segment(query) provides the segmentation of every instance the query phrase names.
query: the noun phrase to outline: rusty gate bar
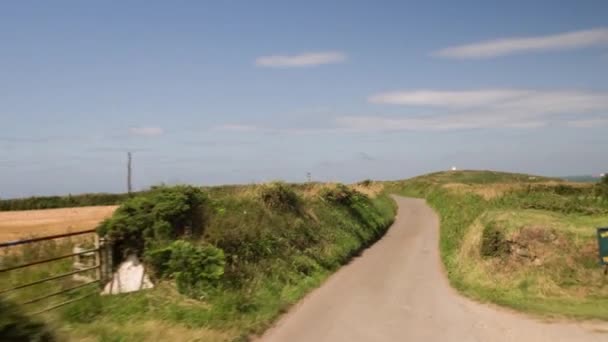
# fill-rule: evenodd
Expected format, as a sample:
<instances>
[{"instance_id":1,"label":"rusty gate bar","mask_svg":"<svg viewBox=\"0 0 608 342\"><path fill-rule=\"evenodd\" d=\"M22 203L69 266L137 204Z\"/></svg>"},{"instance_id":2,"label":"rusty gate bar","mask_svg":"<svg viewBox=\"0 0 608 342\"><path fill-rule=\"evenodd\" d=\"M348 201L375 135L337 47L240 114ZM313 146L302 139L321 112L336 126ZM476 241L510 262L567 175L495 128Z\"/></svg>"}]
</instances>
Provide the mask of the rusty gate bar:
<instances>
[{"instance_id":1,"label":"rusty gate bar","mask_svg":"<svg viewBox=\"0 0 608 342\"><path fill-rule=\"evenodd\" d=\"M76 274L96 269L100 267L100 265L96 265L91 267L62 274L55 276L38 280L36 281L25 284L20 285L12 288L6 289L0 291L0 295L3 294L13 291L28 287L49 281L50 281L67 277Z\"/></svg>"},{"instance_id":2,"label":"rusty gate bar","mask_svg":"<svg viewBox=\"0 0 608 342\"><path fill-rule=\"evenodd\" d=\"M65 289L52 292L42 293L37 297L28 299L18 304L23 305L27 305L43 301L43 300L76 290L86 288L91 285L95 284L102 285L106 278L112 271L110 245L106 240L98 236L95 229L81 231L41 237L3 242L0 242L0 249L5 248L51 240L87 234L94 234L94 248L67 254L8 267L0 269L0 274L33 266L52 262L77 256L94 254L94 266L76 269L72 271L55 275L42 279L0 290L1 295L40 284L64 278L81 273L96 270L94 280ZM80 300L97 294L99 292L91 288L91 292L76 298L66 300L31 313L34 315L49 311Z\"/></svg>"},{"instance_id":3,"label":"rusty gate bar","mask_svg":"<svg viewBox=\"0 0 608 342\"><path fill-rule=\"evenodd\" d=\"M3 269L0 269L0 273L14 270L24 268L30 266L46 263L63 259L75 256L82 255L90 253L97 252L97 249L90 249L92 250L87 250L82 252L76 253L68 254L61 256L43 260L28 263Z\"/></svg>"},{"instance_id":4,"label":"rusty gate bar","mask_svg":"<svg viewBox=\"0 0 608 342\"><path fill-rule=\"evenodd\" d=\"M2 290L0 291L0 295L13 291L18 290L35 285L44 283L48 281L64 278L76 274L84 272L93 270L99 268L99 265L94 265L96 266L81 269L81 270L72 271L72 272L65 273L55 276L34 281L30 283L25 284L13 287L13 288Z\"/></svg>"},{"instance_id":5,"label":"rusty gate bar","mask_svg":"<svg viewBox=\"0 0 608 342\"><path fill-rule=\"evenodd\" d=\"M34 303L54 296L71 291L77 289L85 287L92 284L97 283L100 281L98 280L93 280L93 281L82 284L66 289L62 289L62 290L51 293L20 303L21 305L25 305Z\"/></svg>"},{"instance_id":6,"label":"rusty gate bar","mask_svg":"<svg viewBox=\"0 0 608 342\"><path fill-rule=\"evenodd\" d=\"M22 244L38 242L48 240L68 237L87 234L94 233L97 231L94 228L89 230L85 230L81 231L62 234L49 236L40 237L29 239L16 240L12 241L4 242L0 242L0 248L16 246Z\"/></svg>"},{"instance_id":7,"label":"rusty gate bar","mask_svg":"<svg viewBox=\"0 0 608 342\"><path fill-rule=\"evenodd\" d=\"M31 315L36 315L55 309L75 302L94 295L97 294L93 292L76 298L71 300L66 301L46 308L38 311L32 312Z\"/></svg>"}]
</instances>

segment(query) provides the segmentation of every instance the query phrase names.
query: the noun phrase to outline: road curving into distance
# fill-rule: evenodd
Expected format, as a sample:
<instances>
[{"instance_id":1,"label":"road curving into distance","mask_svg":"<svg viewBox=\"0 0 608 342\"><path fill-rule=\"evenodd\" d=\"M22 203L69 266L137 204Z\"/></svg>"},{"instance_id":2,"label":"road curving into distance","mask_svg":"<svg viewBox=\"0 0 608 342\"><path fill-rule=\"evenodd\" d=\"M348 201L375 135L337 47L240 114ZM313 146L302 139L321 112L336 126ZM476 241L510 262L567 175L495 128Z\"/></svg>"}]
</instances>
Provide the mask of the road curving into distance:
<instances>
[{"instance_id":1,"label":"road curving into distance","mask_svg":"<svg viewBox=\"0 0 608 342\"><path fill-rule=\"evenodd\" d=\"M379 341L536 341L608 341L608 323L545 322L504 309L475 302L461 296L450 287L441 267L438 248L439 218L423 200L395 197L399 207L396 221L383 238L333 275L319 288L315 290L295 306L258 340L265 342L329 341L334 342Z\"/></svg>"}]
</instances>

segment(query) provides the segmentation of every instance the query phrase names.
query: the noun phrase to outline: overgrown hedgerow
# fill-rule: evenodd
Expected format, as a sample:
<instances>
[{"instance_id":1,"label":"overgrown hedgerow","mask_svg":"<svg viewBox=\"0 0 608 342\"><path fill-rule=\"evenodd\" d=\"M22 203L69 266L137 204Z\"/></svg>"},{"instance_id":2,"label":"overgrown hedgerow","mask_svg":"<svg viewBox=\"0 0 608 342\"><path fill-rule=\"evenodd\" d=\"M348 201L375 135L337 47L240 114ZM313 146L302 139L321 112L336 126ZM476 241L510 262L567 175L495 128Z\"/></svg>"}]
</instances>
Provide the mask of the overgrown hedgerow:
<instances>
[{"instance_id":1,"label":"overgrown hedgerow","mask_svg":"<svg viewBox=\"0 0 608 342\"><path fill-rule=\"evenodd\" d=\"M310 189L283 183L273 183L269 185L237 188L212 188L200 193L190 188L162 188L143 198L135 198L124 204L100 230L108 236L125 239L122 246L131 247L135 238L142 237L144 242L133 247L139 248L146 264L152 269L159 289L121 297L103 298L103 312L98 316L101 322L132 320L167 320L194 328L199 327L235 332L242 337L260 331L269 325L275 317L311 289L315 287L333 271L382 235L392 222L395 212L394 202L385 194L371 198L342 186L321 196L301 196ZM193 215L191 198L199 199L193 202L203 207L198 214L201 222L200 235L182 233L194 220L183 220ZM163 292L167 286L176 288L179 292L197 300L184 302L183 298L174 296L173 291ZM169 205L181 209L174 211L181 220L172 220L173 215L166 215ZM137 229L126 229L133 223Z\"/></svg>"},{"instance_id":2,"label":"overgrown hedgerow","mask_svg":"<svg viewBox=\"0 0 608 342\"><path fill-rule=\"evenodd\" d=\"M320 196L325 200L331 203L334 203L342 205L350 205L359 198L366 196L342 184L337 184L333 187L326 187L321 191Z\"/></svg>"},{"instance_id":3,"label":"overgrown hedgerow","mask_svg":"<svg viewBox=\"0 0 608 342\"><path fill-rule=\"evenodd\" d=\"M263 203L270 209L276 209L297 211L300 203L299 197L291 187L285 183L281 182L273 182L273 183L262 185L260 189L260 197Z\"/></svg>"},{"instance_id":4,"label":"overgrown hedgerow","mask_svg":"<svg viewBox=\"0 0 608 342\"><path fill-rule=\"evenodd\" d=\"M197 244L187 241L181 240L177 240L162 248L153 249L146 252L145 259L159 278L164 277L174 278L179 292L194 297L201 297L205 295L208 290L216 286L224 273L225 258L223 250L208 244Z\"/></svg>"},{"instance_id":5,"label":"overgrown hedgerow","mask_svg":"<svg viewBox=\"0 0 608 342\"><path fill-rule=\"evenodd\" d=\"M201 235L204 222L204 207L207 201L207 197L199 188L188 186L179 186L171 187L161 186L152 188L149 192L129 199L118 208L112 217L102 222L98 228L98 233L112 241L117 260L121 260L126 254L136 253L141 256L147 248L163 245L180 237L197 237Z\"/></svg>"}]
</instances>

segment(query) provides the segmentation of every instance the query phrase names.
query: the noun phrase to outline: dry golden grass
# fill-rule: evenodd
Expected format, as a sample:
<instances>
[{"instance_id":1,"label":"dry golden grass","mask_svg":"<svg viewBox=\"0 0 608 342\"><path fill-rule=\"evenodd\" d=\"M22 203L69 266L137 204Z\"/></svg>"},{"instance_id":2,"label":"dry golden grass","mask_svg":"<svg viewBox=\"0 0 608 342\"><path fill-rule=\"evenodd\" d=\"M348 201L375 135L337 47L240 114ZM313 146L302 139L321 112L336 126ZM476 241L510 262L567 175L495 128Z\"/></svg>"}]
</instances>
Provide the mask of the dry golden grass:
<instances>
[{"instance_id":1,"label":"dry golden grass","mask_svg":"<svg viewBox=\"0 0 608 342\"><path fill-rule=\"evenodd\" d=\"M375 198L376 196L384 191L384 184L379 182L372 182L371 184L367 186L360 184L355 184L350 186L351 188L368 196L371 198Z\"/></svg>"},{"instance_id":2,"label":"dry golden grass","mask_svg":"<svg viewBox=\"0 0 608 342\"><path fill-rule=\"evenodd\" d=\"M501 288L510 292L525 291L527 295L545 298L564 298L583 300L591 296L607 296L606 280L600 266L596 264L597 254L597 243L595 239L595 227L600 223L605 221L606 217L570 216L561 214L534 210L496 210L485 213L468 228L458 253L457 266L467 283L494 289ZM525 249L529 255L524 257L513 252L503 256L490 258L481 256L480 251L484 227L491 223L500 227L507 241Z\"/></svg>"},{"instance_id":3,"label":"dry golden grass","mask_svg":"<svg viewBox=\"0 0 608 342\"><path fill-rule=\"evenodd\" d=\"M94 206L88 207L17 211L0 212L0 241L8 241L36 236L43 236L73 232L95 228L103 219L110 217L118 206Z\"/></svg>"},{"instance_id":4,"label":"dry golden grass","mask_svg":"<svg viewBox=\"0 0 608 342\"><path fill-rule=\"evenodd\" d=\"M315 198L320 195L321 191L326 188L331 188L335 187L338 183L311 183L306 186L306 188L301 191L301 195L305 198Z\"/></svg>"}]
</instances>

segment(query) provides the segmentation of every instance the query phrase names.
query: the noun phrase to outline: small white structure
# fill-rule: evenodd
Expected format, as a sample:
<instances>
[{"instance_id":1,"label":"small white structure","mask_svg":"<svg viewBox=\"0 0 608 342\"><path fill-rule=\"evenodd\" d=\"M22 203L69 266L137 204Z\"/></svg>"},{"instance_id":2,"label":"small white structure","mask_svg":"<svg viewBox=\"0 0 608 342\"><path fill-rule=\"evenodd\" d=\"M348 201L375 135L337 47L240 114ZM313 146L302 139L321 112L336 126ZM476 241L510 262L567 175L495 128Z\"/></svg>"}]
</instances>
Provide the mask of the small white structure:
<instances>
[{"instance_id":1,"label":"small white structure","mask_svg":"<svg viewBox=\"0 0 608 342\"><path fill-rule=\"evenodd\" d=\"M454 165L451 169L451 171L456 171L457 169Z\"/></svg>"},{"instance_id":2,"label":"small white structure","mask_svg":"<svg viewBox=\"0 0 608 342\"><path fill-rule=\"evenodd\" d=\"M121 263L116 272L112 276L111 280L104 288L102 294L116 294L133 292L145 289L149 289L154 287L148 276L145 272L144 266L135 255L130 255L127 259Z\"/></svg>"}]
</instances>

